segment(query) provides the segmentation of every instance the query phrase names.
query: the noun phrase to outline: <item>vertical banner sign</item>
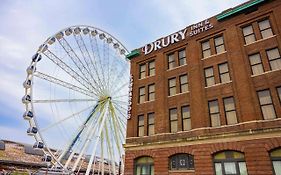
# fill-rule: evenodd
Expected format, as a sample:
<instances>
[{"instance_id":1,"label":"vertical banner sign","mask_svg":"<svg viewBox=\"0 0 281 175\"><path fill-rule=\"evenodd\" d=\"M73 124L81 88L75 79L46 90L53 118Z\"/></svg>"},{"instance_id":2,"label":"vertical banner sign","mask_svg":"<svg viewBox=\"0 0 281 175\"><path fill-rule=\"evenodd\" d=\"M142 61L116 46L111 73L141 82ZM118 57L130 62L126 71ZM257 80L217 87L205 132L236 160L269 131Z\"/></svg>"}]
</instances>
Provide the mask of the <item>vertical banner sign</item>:
<instances>
[{"instance_id":1,"label":"vertical banner sign","mask_svg":"<svg viewBox=\"0 0 281 175\"><path fill-rule=\"evenodd\" d=\"M129 92L128 107L127 119L130 119L131 117L132 104L133 90L133 76L131 73L130 77Z\"/></svg>"}]
</instances>

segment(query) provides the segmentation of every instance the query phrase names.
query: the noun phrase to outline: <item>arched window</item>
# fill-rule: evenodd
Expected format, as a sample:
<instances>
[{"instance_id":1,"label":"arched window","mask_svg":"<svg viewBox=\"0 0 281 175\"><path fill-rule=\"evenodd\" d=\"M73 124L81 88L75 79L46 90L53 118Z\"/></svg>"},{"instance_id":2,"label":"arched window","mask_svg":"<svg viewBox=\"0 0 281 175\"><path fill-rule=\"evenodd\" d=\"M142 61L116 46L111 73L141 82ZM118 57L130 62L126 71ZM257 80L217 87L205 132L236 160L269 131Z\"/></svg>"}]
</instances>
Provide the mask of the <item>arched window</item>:
<instances>
[{"instance_id":1,"label":"arched window","mask_svg":"<svg viewBox=\"0 0 281 175\"><path fill-rule=\"evenodd\" d=\"M154 166L153 162L154 163L152 158L150 157L141 157L135 160L135 171L136 175L154 175Z\"/></svg>"},{"instance_id":2,"label":"arched window","mask_svg":"<svg viewBox=\"0 0 281 175\"><path fill-rule=\"evenodd\" d=\"M281 148L277 148L279 149L276 149L270 152L270 156L272 161L274 172L275 174L273 175L281 175Z\"/></svg>"},{"instance_id":3,"label":"arched window","mask_svg":"<svg viewBox=\"0 0 281 175\"><path fill-rule=\"evenodd\" d=\"M216 175L247 175L247 170L245 161L243 153L235 151L223 151L225 152L220 152L215 154L213 158L214 158L214 162L215 172Z\"/></svg>"},{"instance_id":4,"label":"arched window","mask_svg":"<svg viewBox=\"0 0 281 175\"><path fill-rule=\"evenodd\" d=\"M178 154L174 155L169 158L170 170L187 170L194 169L194 160L193 155L182 153L183 154Z\"/></svg>"}]
</instances>

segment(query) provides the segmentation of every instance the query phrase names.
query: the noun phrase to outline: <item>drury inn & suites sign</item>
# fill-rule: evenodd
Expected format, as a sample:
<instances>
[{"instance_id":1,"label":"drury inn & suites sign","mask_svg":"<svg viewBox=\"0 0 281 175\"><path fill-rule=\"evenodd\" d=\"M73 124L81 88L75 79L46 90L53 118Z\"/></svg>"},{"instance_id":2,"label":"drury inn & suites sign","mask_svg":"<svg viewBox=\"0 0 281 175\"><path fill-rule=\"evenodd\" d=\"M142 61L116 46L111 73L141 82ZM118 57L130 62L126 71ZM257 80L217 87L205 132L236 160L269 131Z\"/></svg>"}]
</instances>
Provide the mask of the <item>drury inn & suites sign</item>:
<instances>
[{"instance_id":1,"label":"drury inn & suites sign","mask_svg":"<svg viewBox=\"0 0 281 175\"><path fill-rule=\"evenodd\" d=\"M191 37L208 30L212 28L213 28L213 26L209 21L208 19L192 25L182 30L165 37L148 44L143 47L142 50L143 51L145 55L157 50L168 46L171 44L173 44L185 39L187 36L188 35ZM189 31L188 29L189 27Z\"/></svg>"}]
</instances>

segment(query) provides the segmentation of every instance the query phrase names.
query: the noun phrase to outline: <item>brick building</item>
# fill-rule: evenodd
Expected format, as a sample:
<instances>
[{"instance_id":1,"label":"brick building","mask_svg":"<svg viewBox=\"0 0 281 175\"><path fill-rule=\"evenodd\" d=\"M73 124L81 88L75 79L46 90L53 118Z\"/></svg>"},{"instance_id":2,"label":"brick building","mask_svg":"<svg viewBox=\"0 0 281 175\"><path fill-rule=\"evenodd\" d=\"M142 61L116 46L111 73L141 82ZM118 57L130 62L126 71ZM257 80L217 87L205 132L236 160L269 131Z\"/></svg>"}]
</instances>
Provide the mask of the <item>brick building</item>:
<instances>
[{"instance_id":1,"label":"brick building","mask_svg":"<svg viewBox=\"0 0 281 175\"><path fill-rule=\"evenodd\" d=\"M281 0L253 0L227 10L217 15L148 44L142 48L133 51L126 57L131 60L132 88L131 108L127 126L125 169L125 175L148 175L152 174L159 175L195 175L215 175L266 175L281 175L281 54Z\"/></svg>"}]
</instances>

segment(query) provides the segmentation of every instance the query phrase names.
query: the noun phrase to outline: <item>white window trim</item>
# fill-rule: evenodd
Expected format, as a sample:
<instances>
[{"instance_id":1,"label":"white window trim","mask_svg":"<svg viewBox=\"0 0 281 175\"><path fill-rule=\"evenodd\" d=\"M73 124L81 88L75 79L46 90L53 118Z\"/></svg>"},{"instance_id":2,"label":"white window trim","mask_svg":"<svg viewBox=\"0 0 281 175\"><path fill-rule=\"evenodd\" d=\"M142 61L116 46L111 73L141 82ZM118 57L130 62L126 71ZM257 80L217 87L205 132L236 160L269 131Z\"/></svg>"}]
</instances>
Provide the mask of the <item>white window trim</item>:
<instances>
[{"instance_id":1,"label":"white window trim","mask_svg":"<svg viewBox=\"0 0 281 175\"><path fill-rule=\"evenodd\" d=\"M260 74L255 75L251 75L252 78L256 77L267 74L279 71L281 71L281 67L280 69L267 71Z\"/></svg>"},{"instance_id":2,"label":"white window trim","mask_svg":"<svg viewBox=\"0 0 281 175\"><path fill-rule=\"evenodd\" d=\"M167 69L167 72L170 71L183 67L187 65L187 62L186 64L179 66L173 67L175 68Z\"/></svg>"},{"instance_id":3,"label":"white window trim","mask_svg":"<svg viewBox=\"0 0 281 175\"><path fill-rule=\"evenodd\" d=\"M174 95L168 96L169 97L167 98L176 96L189 93L191 91L185 91L187 92L178 93Z\"/></svg>"},{"instance_id":4,"label":"white window trim","mask_svg":"<svg viewBox=\"0 0 281 175\"><path fill-rule=\"evenodd\" d=\"M223 82L224 83L219 83L209 86L205 87L205 89L213 87L222 85L232 83L232 79L231 81Z\"/></svg>"},{"instance_id":5,"label":"white window trim","mask_svg":"<svg viewBox=\"0 0 281 175\"><path fill-rule=\"evenodd\" d=\"M258 40L257 40L251 43L243 45L245 46L245 47L259 42L272 38L276 37L276 35L273 35L267 38L265 38Z\"/></svg>"},{"instance_id":6,"label":"white window trim","mask_svg":"<svg viewBox=\"0 0 281 175\"><path fill-rule=\"evenodd\" d=\"M209 58L210 58L223 54L227 53L227 51L222 52L217 54L214 54L210 56L203 58L201 58L201 60L205 60Z\"/></svg>"}]
</instances>

